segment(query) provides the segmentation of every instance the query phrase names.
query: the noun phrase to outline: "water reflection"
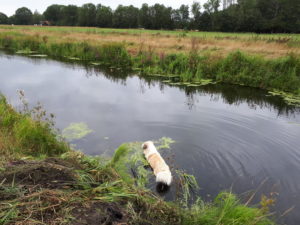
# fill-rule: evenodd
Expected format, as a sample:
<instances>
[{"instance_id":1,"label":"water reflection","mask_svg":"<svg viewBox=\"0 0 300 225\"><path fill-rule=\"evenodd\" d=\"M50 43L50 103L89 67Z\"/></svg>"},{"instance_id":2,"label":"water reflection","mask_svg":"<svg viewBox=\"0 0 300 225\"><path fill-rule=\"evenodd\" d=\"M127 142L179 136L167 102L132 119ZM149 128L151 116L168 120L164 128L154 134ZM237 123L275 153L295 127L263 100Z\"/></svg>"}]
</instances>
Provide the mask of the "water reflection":
<instances>
[{"instance_id":1,"label":"water reflection","mask_svg":"<svg viewBox=\"0 0 300 225\"><path fill-rule=\"evenodd\" d=\"M262 108L268 108L271 110L276 110L278 115L286 115L288 116L300 111L300 108L292 105L287 105L283 99L277 96L272 96L266 91L257 88L245 87L236 85L222 84L218 84L214 85L207 85L200 88L196 87L176 86L176 87L184 92L187 98L186 103L189 109L193 109L198 100L197 96L206 96L210 95L210 101L218 101L222 100L225 104L234 105L245 104L246 102L251 109ZM135 73L128 71L118 70L114 68L100 67L82 63L80 64L76 61L64 60L66 61L61 61L65 68L76 70L77 69L84 69L86 78L103 76L109 80L118 84L126 86L126 80L130 77L135 76ZM163 93L164 89L169 84L162 83L161 80L151 77L143 76L139 83L140 93L144 93L149 88L158 86L161 92ZM24 58L22 59L35 65L39 65L53 61L50 59L41 59L32 57L18 56ZM0 52L0 56L3 58L12 59L16 57L16 56L12 54Z\"/></svg>"}]
</instances>

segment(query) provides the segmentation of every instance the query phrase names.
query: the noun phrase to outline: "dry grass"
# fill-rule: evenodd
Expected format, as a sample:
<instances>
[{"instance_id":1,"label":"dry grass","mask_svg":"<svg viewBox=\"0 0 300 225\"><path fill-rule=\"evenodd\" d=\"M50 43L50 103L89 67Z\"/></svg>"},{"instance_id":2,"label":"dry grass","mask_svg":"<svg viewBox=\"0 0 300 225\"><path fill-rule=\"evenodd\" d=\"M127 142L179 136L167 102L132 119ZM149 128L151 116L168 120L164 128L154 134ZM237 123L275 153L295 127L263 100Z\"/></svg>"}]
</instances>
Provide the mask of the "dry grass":
<instances>
[{"instance_id":1,"label":"dry grass","mask_svg":"<svg viewBox=\"0 0 300 225\"><path fill-rule=\"evenodd\" d=\"M86 41L98 45L109 42L120 42L125 43L128 51L133 55L137 53L141 50L146 50L151 49L158 54L162 53L188 53L191 49L191 39L194 38L198 39L199 45L199 51L215 53L218 55L225 56L234 51L239 50L247 53L256 54L269 58L275 58L286 55L291 53L300 54L300 40L298 35L286 36L285 34L279 35L265 35L243 34L210 33L206 32L191 32L187 34L182 32L170 31L154 31L124 30L92 28L68 27L44 27L18 26L11 27L7 26L0 26L0 33L6 33L13 32L21 35L24 34L32 36L39 36L46 37L56 42L81 42Z\"/></svg>"},{"instance_id":2,"label":"dry grass","mask_svg":"<svg viewBox=\"0 0 300 225\"><path fill-rule=\"evenodd\" d=\"M0 168L4 166L7 162L17 159L20 155L13 151L16 147L16 142L12 136L8 136L6 132L4 132L0 129Z\"/></svg>"}]
</instances>

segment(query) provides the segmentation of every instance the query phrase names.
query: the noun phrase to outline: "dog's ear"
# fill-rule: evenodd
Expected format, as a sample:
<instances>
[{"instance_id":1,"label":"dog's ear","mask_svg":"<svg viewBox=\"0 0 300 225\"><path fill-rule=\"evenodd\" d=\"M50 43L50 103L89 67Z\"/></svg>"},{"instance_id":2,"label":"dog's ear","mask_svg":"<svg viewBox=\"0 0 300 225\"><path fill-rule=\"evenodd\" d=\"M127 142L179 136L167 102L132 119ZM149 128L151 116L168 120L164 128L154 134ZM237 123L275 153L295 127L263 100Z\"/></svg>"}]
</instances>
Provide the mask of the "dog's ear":
<instances>
[{"instance_id":1,"label":"dog's ear","mask_svg":"<svg viewBox=\"0 0 300 225\"><path fill-rule=\"evenodd\" d=\"M145 142L145 144L143 144L143 148L144 150L148 148L148 146Z\"/></svg>"}]
</instances>

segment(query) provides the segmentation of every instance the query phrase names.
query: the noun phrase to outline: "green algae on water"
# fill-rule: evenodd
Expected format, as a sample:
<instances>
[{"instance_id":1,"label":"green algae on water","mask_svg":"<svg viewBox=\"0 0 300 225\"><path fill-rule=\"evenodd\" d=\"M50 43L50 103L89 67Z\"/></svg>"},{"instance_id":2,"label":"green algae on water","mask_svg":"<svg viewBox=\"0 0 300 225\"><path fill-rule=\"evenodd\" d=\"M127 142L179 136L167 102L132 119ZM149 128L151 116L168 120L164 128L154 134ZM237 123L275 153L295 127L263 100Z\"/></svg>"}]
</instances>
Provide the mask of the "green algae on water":
<instances>
[{"instance_id":1,"label":"green algae on water","mask_svg":"<svg viewBox=\"0 0 300 225\"><path fill-rule=\"evenodd\" d=\"M173 139L169 137L163 137L161 138L157 141L155 141L155 143L157 146L157 148L158 150L163 149L171 149L170 145L176 142Z\"/></svg>"},{"instance_id":2,"label":"green algae on water","mask_svg":"<svg viewBox=\"0 0 300 225\"><path fill-rule=\"evenodd\" d=\"M166 75L160 74L146 74L147 76L156 77L166 77Z\"/></svg>"},{"instance_id":3,"label":"green algae on water","mask_svg":"<svg viewBox=\"0 0 300 225\"><path fill-rule=\"evenodd\" d=\"M67 59L76 61L80 61L81 59L77 57L66 57Z\"/></svg>"},{"instance_id":4,"label":"green algae on water","mask_svg":"<svg viewBox=\"0 0 300 225\"><path fill-rule=\"evenodd\" d=\"M201 79L200 84L203 85L211 84L215 84L217 82L212 81L214 80L208 79Z\"/></svg>"},{"instance_id":5,"label":"green algae on water","mask_svg":"<svg viewBox=\"0 0 300 225\"><path fill-rule=\"evenodd\" d=\"M24 50L19 50L15 53L18 54L33 54L37 52L35 51L33 51L29 49L22 49Z\"/></svg>"},{"instance_id":6,"label":"green algae on water","mask_svg":"<svg viewBox=\"0 0 300 225\"><path fill-rule=\"evenodd\" d=\"M273 96L279 96L283 98L285 102L289 105L298 106L300 106L300 96L284 92L285 91L274 90L267 92Z\"/></svg>"},{"instance_id":7,"label":"green algae on water","mask_svg":"<svg viewBox=\"0 0 300 225\"><path fill-rule=\"evenodd\" d=\"M28 55L31 57L44 58L48 56L44 54L34 54L32 55Z\"/></svg>"},{"instance_id":8,"label":"green algae on water","mask_svg":"<svg viewBox=\"0 0 300 225\"><path fill-rule=\"evenodd\" d=\"M91 62L90 64L95 66L99 66L103 64L104 63L98 62Z\"/></svg>"},{"instance_id":9,"label":"green algae on water","mask_svg":"<svg viewBox=\"0 0 300 225\"><path fill-rule=\"evenodd\" d=\"M90 129L89 129L86 123L80 122L82 123L72 123L62 131L62 136L68 140L69 141L81 139L83 138L92 132L94 132Z\"/></svg>"},{"instance_id":10,"label":"green algae on water","mask_svg":"<svg viewBox=\"0 0 300 225\"><path fill-rule=\"evenodd\" d=\"M189 84L188 83L187 87L198 87L202 85L197 84L191 84L193 83Z\"/></svg>"}]
</instances>

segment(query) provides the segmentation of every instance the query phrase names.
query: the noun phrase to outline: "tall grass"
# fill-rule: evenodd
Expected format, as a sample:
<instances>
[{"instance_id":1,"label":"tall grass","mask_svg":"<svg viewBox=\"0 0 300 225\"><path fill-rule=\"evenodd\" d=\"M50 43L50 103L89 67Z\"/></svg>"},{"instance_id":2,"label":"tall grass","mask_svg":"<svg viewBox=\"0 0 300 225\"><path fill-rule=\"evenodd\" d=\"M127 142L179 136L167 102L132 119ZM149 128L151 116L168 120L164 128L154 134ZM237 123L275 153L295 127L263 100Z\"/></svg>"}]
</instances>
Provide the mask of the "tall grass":
<instances>
[{"instance_id":1,"label":"tall grass","mask_svg":"<svg viewBox=\"0 0 300 225\"><path fill-rule=\"evenodd\" d=\"M205 203L199 199L196 203L192 205L189 212L184 215L183 223L181 223L185 225L194 224L217 225L231 224L230 225L268 225L276 224L267 218L267 214L261 209L257 208L252 208L244 205L239 202L237 196L229 192L222 192L215 198L214 202L209 204Z\"/></svg>"},{"instance_id":2,"label":"tall grass","mask_svg":"<svg viewBox=\"0 0 300 225\"><path fill-rule=\"evenodd\" d=\"M192 82L190 83L201 81L201 79L211 79L220 82L234 84L238 84L253 87L257 87L270 90L271 89L275 89L298 94L300 93L300 57L292 54L278 59L265 59L258 56L248 55L239 51L235 51L224 58L211 55L196 55L173 54L165 56L165 58L161 60L157 58L154 59L151 66L142 67L145 74L164 74L167 79L171 75L178 75L181 82Z\"/></svg>"},{"instance_id":3,"label":"tall grass","mask_svg":"<svg viewBox=\"0 0 300 225\"><path fill-rule=\"evenodd\" d=\"M47 120L43 120L44 111L40 111L42 108L36 108L31 111L20 113L16 112L7 102L6 98L4 96L0 96L0 127L2 139L3 138L11 141L6 142L4 146L1 146L1 152L4 156L8 151L14 150L16 154L36 156L49 156L60 155L68 150L68 146L66 143L59 139L55 130L51 123ZM37 116L38 120L32 120L32 116Z\"/></svg>"},{"instance_id":4,"label":"tall grass","mask_svg":"<svg viewBox=\"0 0 300 225\"><path fill-rule=\"evenodd\" d=\"M0 34L0 48L3 48L11 50L16 51L22 50L22 52L26 52L33 54L34 52L38 52L53 57L61 59L76 59L84 61L92 62L100 62L104 64L111 65L119 67L131 67L131 58L125 48L123 44L119 43L113 43L100 45L95 45L85 42L53 42L49 41L47 37L38 35L34 36L21 36L13 32L8 34Z\"/></svg>"}]
</instances>

